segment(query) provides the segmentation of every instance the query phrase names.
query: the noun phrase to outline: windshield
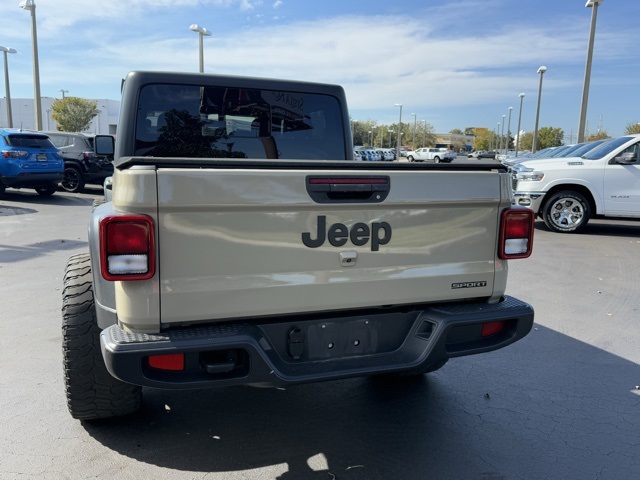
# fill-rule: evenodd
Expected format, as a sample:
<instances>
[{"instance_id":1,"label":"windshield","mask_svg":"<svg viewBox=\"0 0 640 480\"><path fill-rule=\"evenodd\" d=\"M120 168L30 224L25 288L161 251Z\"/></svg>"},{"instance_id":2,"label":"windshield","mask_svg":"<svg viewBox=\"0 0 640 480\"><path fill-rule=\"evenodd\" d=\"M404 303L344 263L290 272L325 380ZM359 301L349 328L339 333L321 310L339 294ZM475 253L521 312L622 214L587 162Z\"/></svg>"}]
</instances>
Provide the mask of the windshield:
<instances>
[{"instance_id":1,"label":"windshield","mask_svg":"<svg viewBox=\"0 0 640 480\"><path fill-rule=\"evenodd\" d=\"M601 158L607 155L615 150L619 147L633 139L633 137L625 136L610 141L603 144L582 156L583 159L596 160Z\"/></svg>"},{"instance_id":2,"label":"windshield","mask_svg":"<svg viewBox=\"0 0 640 480\"><path fill-rule=\"evenodd\" d=\"M579 143L580 147L574 150L570 155L574 157L579 157L592 150L603 143L604 143L610 140L599 140L597 141L589 142L584 144L580 144Z\"/></svg>"},{"instance_id":3,"label":"windshield","mask_svg":"<svg viewBox=\"0 0 640 480\"><path fill-rule=\"evenodd\" d=\"M337 98L328 95L212 86L155 84L146 86L141 90L136 125L136 155L166 157L345 160L346 156L340 104Z\"/></svg>"}]
</instances>

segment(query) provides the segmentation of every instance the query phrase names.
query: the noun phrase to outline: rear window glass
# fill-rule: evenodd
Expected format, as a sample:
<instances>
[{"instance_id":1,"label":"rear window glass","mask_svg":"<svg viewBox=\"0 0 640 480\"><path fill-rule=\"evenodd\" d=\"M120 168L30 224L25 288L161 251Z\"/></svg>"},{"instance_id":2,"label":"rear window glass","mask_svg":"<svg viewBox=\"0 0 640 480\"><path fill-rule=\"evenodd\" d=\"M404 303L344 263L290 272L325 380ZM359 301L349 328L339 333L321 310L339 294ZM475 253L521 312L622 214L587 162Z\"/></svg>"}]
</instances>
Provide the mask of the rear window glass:
<instances>
[{"instance_id":1,"label":"rear window glass","mask_svg":"<svg viewBox=\"0 0 640 480\"><path fill-rule=\"evenodd\" d=\"M345 144L339 100L329 95L269 90L175 85L147 85L141 90L136 125L136 143L135 154L139 156L217 158L346 160Z\"/></svg>"},{"instance_id":2,"label":"rear window glass","mask_svg":"<svg viewBox=\"0 0 640 480\"><path fill-rule=\"evenodd\" d=\"M10 135L6 137L7 144L12 147L29 148L49 148L53 149L56 148L51 142L48 137L40 135L35 135L21 134L19 135Z\"/></svg>"}]
</instances>

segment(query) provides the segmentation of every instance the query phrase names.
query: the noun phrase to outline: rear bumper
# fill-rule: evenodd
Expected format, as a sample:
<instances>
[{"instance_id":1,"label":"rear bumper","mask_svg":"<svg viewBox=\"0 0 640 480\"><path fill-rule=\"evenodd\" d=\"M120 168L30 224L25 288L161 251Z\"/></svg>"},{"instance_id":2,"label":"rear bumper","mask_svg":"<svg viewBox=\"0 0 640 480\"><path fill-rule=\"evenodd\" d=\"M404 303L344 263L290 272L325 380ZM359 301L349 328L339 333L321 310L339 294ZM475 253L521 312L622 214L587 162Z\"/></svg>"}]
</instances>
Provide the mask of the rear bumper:
<instances>
[{"instance_id":1,"label":"rear bumper","mask_svg":"<svg viewBox=\"0 0 640 480\"><path fill-rule=\"evenodd\" d=\"M184 389L244 384L280 386L394 372L413 371L449 358L481 353L502 348L526 336L532 328L534 313L531 306L512 297L506 297L500 302L492 305L483 303L446 304L419 310L407 310L402 312L363 314L339 317L284 318L262 323L241 323L181 328L155 335L125 333L115 324L101 333L101 348L106 365L112 376L136 385L169 389ZM184 371L168 371L150 367L148 356L185 354ZM483 337L483 323L504 322L503 329Z\"/></svg>"},{"instance_id":2,"label":"rear bumper","mask_svg":"<svg viewBox=\"0 0 640 480\"><path fill-rule=\"evenodd\" d=\"M0 180L6 187L17 188L33 188L43 186L47 186L53 183L59 183L64 177L63 172L31 172L16 176L2 176Z\"/></svg>"}]
</instances>

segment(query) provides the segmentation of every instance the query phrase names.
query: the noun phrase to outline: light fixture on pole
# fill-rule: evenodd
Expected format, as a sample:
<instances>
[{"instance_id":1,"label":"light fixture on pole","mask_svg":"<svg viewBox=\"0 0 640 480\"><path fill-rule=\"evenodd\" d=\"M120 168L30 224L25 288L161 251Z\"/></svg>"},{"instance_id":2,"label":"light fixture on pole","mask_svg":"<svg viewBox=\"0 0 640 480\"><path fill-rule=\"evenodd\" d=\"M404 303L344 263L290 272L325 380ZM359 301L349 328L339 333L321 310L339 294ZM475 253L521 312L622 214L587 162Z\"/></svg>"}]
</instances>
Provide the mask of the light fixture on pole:
<instances>
[{"instance_id":1,"label":"light fixture on pole","mask_svg":"<svg viewBox=\"0 0 640 480\"><path fill-rule=\"evenodd\" d=\"M203 46L203 36L212 36L212 33L205 28L200 26L197 24L192 24L189 28L190 30L199 33L199 72L202 73L204 72L204 67Z\"/></svg>"},{"instance_id":2,"label":"light fixture on pole","mask_svg":"<svg viewBox=\"0 0 640 480\"><path fill-rule=\"evenodd\" d=\"M38 57L37 35L36 22L36 3L32 0L24 0L19 3L19 7L30 11L31 15L31 21L33 57L34 94L35 118L35 128L38 132L42 130L42 124L40 88L39 68Z\"/></svg>"},{"instance_id":3,"label":"light fixture on pole","mask_svg":"<svg viewBox=\"0 0 640 480\"><path fill-rule=\"evenodd\" d=\"M597 12L599 5L605 0L587 0L585 7L588 8L592 8L590 31L584 80L582 96L577 143L583 143L584 141L586 125L586 119L590 81L595 32L596 26Z\"/></svg>"},{"instance_id":4,"label":"light fixture on pole","mask_svg":"<svg viewBox=\"0 0 640 480\"><path fill-rule=\"evenodd\" d=\"M0 46L0 51L2 51L4 56L4 74L5 80L6 100L7 124L9 128L13 128L12 117L11 105L10 88L9 80L8 63L8 54L10 53L14 54L18 52L15 49L3 46Z\"/></svg>"},{"instance_id":5,"label":"light fixture on pole","mask_svg":"<svg viewBox=\"0 0 640 480\"><path fill-rule=\"evenodd\" d=\"M502 115L502 121L501 126L502 124L502 129L500 135L500 139L498 151L500 153L502 150L503 141L504 137L504 133L505 121L506 115Z\"/></svg>"},{"instance_id":6,"label":"light fixture on pole","mask_svg":"<svg viewBox=\"0 0 640 480\"><path fill-rule=\"evenodd\" d=\"M399 161L400 157L401 135L402 125L402 104L394 104L395 107L399 107L399 122L397 134L396 156L396 157Z\"/></svg>"},{"instance_id":7,"label":"light fixture on pole","mask_svg":"<svg viewBox=\"0 0 640 480\"><path fill-rule=\"evenodd\" d=\"M517 159L519 146L520 136L520 132L521 122L522 112L523 98L525 97L525 93L521 93L519 94L520 102L519 117L518 121L517 136L515 147L515 156Z\"/></svg>"},{"instance_id":8,"label":"light fixture on pole","mask_svg":"<svg viewBox=\"0 0 640 480\"><path fill-rule=\"evenodd\" d=\"M511 105L508 109L509 113L508 119L507 130L507 134L505 140L505 153L504 151L505 157L507 154L510 141L510 137L509 133L510 127L511 116L513 108Z\"/></svg>"},{"instance_id":9,"label":"light fixture on pole","mask_svg":"<svg viewBox=\"0 0 640 480\"><path fill-rule=\"evenodd\" d=\"M63 89L58 90L60 91L62 95L62 99L66 98L65 97L65 94L69 92L70 91Z\"/></svg>"},{"instance_id":10,"label":"light fixture on pole","mask_svg":"<svg viewBox=\"0 0 640 480\"><path fill-rule=\"evenodd\" d=\"M536 153L537 145L537 139L539 119L540 108L541 100L541 95L543 79L543 75L547 70L547 66L540 66L537 72L540 76L538 96L536 115L534 131L533 137L532 154Z\"/></svg>"}]
</instances>

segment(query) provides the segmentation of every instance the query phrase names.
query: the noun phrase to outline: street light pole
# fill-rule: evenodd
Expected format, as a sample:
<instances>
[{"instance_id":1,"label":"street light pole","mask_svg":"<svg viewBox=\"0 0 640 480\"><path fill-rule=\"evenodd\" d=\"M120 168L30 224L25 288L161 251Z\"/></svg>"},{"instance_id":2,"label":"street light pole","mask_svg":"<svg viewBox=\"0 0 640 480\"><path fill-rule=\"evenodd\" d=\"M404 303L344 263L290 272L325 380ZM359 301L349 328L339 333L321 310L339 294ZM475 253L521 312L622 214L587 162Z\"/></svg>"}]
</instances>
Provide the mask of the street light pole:
<instances>
[{"instance_id":1,"label":"street light pole","mask_svg":"<svg viewBox=\"0 0 640 480\"><path fill-rule=\"evenodd\" d=\"M502 147L504 138L504 131L505 121L506 115L502 115L502 121L501 126L502 124L502 129L500 135L500 139L498 151L499 153L502 151Z\"/></svg>"},{"instance_id":2,"label":"street light pole","mask_svg":"<svg viewBox=\"0 0 640 480\"><path fill-rule=\"evenodd\" d=\"M41 104L39 71L37 38L36 19L36 3L32 0L24 0L18 5L22 8L30 11L32 24L32 37L33 59L34 92L35 120L35 128L38 132L42 130L42 117L41 113L42 109Z\"/></svg>"},{"instance_id":3,"label":"street light pole","mask_svg":"<svg viewBox=\"0 0 640 480\"><path fill-rule=\"evenodd\" d=\"M189 29L199 34L199 72L202 73L204 72L204 67L203 46L203 36L212 36L212 33L205 28L200 26L197 24L192 24Z\"/></svg>"},{"instance_id":4,"label":"street light pole","mask_svg":"<svg viewBox=\"0 0 640 480\"><path fill-rule=\"evenodd\" d=\"M511 116L513 108L511 105L508 109L509 113L508 119L507 134L505 140L505 153L504 151L505 157L507 154L510 141L510 137L509 133L510 127Z\"/></svg>"},{"instance_id":5,"label":"street light pole","mask_svg":"<svg viewBox=\"0 0 640 480\"><path fill-rule=\"evenodd\" d=\"M397 136L396 155L396 157L399 161L400 157L401 133L402 127L402 104L394 104L395 107L399 107L399 122Z\"/></svg>"},{"instance_id":6,"label":"street light pole","mask_svg":"<svg viewBox=\"0 0 640 480\"><path fill-rule=\"evenodd\" d=\"M372 133L371 129L368 133L369 133L369 140L370 140L369 144L373 147Z\"/></svg>"},{"instance_id":7,"label":"street light pole","mask_svg":"<svg viewBox=\"0 0 640 480\"><path fill-rule=\"evenodd\" d=\"M515 156L517 159L519 146L520 136L520 132L521 122L522 112L523 98L525 97L525 93L520 93L519 96L520 100L519 117L518 121L517 138L515 146Z\"/></svg>"},{"instance_id":8,"label":"street light pole","mask_svg":"<svg viewBox=\"0 0 640 480\"><path fill-rule=\"evenodd\" d=\"M595 32L596 26L597 12L599 5L605 0L587 0L585 7L587 8L591 7L592 9L590 32L588 44L588 48L584 80L581 105L577 143L581 143L584 142L586 123L586 119L590 82L591 71Z\"/></svg>"},{"instance_id":9,"label":"street light pole","mask_svg":"<svg viewBox=\"0 0 640 480\"><path fill-rule=\"evenodd\" d=\"M8 53L18 53L15 49L7 47L0 46L0 51L2 51L4 58L4 75L5 79L6 101L7 122L7 126L11 128L13 127L12 118L11 102L10 91L9 76L8 67Z\"/></svg>"},{"instance_id":10,"label":"street light pole","mask_svg":"<svg viewBox=\"0 0 640 480\"><path fill-rule=\"evenodd\" d=\"M423 124L423 140L422 147L425 147L426 145L426 120L422 120Z\"/></svg>"},{"instance_id":11,"label":"street light pole","mask_svg":"<svg viewBox=\"0 0 640 480\"><path fill-rule=\"evenodd\" d=\"M416 148L415 141L416 125L417 127L416 117L417 119L416 113L414 113L410 114L413 116L414 120L414 126L412 140L412 146L415 151Z\"/></svg>"},{"instance_id":12,"label":"street light pole","mask_svg":"<svg viewBox=\"0 0 640 480\"><path fill-rule=\"evenodd\" d=\"M540 76L537 106L535 123L533 140L532 151L533 155L536 151L537 147L537 139L539 119L540 108L541 100L541 95L543 79L543 75L547 70L547 66L540 66L537 72Z\"/></svg>"}]
</instances>

